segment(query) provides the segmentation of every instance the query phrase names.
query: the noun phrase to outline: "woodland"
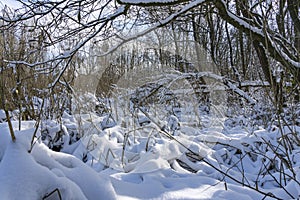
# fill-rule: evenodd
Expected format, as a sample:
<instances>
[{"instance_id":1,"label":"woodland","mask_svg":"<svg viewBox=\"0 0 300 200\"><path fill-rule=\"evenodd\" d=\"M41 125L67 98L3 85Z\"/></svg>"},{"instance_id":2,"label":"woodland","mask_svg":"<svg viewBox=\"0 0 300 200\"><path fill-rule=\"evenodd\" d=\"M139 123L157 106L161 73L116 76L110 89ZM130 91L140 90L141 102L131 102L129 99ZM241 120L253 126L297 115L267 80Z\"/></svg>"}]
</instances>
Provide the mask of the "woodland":
<instances>
[{"instance_id":1,"label":"woodland","mask_svg":"<svg viewBox=\"0 0 300 200\"><path fill-rule=\"evenodd\" d=\"M300 199L300 2L295 0L70 0L4 0L0 6L0 199L203 199Z\"/></svg>"}]
</instances>

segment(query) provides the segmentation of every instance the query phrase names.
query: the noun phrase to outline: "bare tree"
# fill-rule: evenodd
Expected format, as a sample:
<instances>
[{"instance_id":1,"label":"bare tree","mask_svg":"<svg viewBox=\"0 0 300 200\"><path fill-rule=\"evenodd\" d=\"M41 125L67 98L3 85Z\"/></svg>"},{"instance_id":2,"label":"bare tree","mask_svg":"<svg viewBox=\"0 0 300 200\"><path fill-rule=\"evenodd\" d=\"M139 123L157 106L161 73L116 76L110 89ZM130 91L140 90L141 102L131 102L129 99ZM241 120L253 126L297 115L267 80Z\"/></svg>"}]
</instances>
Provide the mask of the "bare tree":
<instances>
[{"instance_id":1,"label":"bare tree","mask_svg":"<svg viewBox=\"0 0 300 200\"><path fill-rule=\"evenodd\" d=\"M285 81L292 81L292 90L299 94L300 69L299 42L299 2L295 0L257 1L248 0L238 1L232 0L228 1L220 0L149 0L145 1L127 0L109 0L101 1L93 0L89 1L73 0L39 1L28 0L19 2L23 5L12 12L4 8L0 16L0 34L5 35L16 27L20 30L32 31L35 35L31 41L25 40L23 55L18 57L3 56L3 66L11 70L15 66L22 66L32 71L35 75L47 74L50 81L45 87L52 93L57 85L71 85L71 80L65 80L64 74L69 71L69 66L78 67L77 62L79 57L79 51L84 50L83 46L90 46L110 42L109 48L102 48L97 52L97 56L102 56L110 54L124 44L157 30L161 27L169 28L175 40L176 51L179 51L178 34L177 30L193 33L193 40L207 50L215 63L219 66L223 76L228 76L239 83L239 87L243 87L241 81L246 81L251 75L259 73L255 65L259 65L264 79L273 87L275 103L279 105L283 104L283 92L282 87ZM26 59L37 53L48 52L35 59ZM251 61L251 55L255 55L260 62ZM284 74L278 72L278 68L283 68ZM21 31L16 31L17 36L22 36Z\"/></svg>"},{"instance_id":2,"label":"bare tree","mask_svg":"<svg viewBox=\"0 0 300 200\"><path fill-rule=\"evenodd\" d=\"M258 47L268 52L269 55L288 69L299 79L299 54L294 41L290 41L284 38L270 22L274 21L271 13L276 10L278 2L271 2L263 1L256 3L246 0L239 3L227 2L221 0L173 1L142 1L120 0L116 1L108 0L103 2L95 1L84 2L76 0L60 0L62 1L47 2L41 1L37 3L32 1L23 2L23 7L18 9L13 16L6 16L4 15L0 18L4 23L1 28L7 28L13 23L18 23L30 19L34 21L34 28L42 31L44 39L43 45L39 48L48 48L57 44L67 39L74 38L74 43L71 48L44 61L45 62L51 62L59 60L72 58L75 53L92 39L98 36L99 41L114 37L119 39L115 46L119 46L124 43L170 23L175 19L187 13L197 13L200 6L210 5L214 9L221 18L256 41ZM300 4L295 1L288 1L287 7L294 24L295 32L296 37L298 33L297 23L299 23L298 9ZM164 12L164 16L157 16L154 21L152 16L146 16L146 10L160 6L169 6L173 4L173 9L170 9L168 13ZM134 34L130 34L130 31L121 32L124 28L128 29L139 26L139 23L131 23L143 20L143 24L147 24L146 28ZM24 62L30 66L35 66L42 63L40 62L28 63ZM15 64L16 63L25 61L14 60ZM62 73L66 67L62 67Z\"/></svg>"}]
</instances>

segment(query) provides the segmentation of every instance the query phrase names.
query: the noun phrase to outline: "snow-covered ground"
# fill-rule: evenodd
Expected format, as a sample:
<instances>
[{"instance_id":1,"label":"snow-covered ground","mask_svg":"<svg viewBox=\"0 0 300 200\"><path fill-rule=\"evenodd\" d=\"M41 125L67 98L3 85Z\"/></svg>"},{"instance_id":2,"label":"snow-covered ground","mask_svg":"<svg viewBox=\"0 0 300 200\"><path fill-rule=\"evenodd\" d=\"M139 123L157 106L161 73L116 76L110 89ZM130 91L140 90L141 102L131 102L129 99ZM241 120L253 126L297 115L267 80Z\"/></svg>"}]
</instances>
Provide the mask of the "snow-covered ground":
<instances>
[{"instance_id":1,"label":"snow-covered ground","mask_svg":"<svg viewBox=\"0 0 300 200\"><path fill-rule=\"evenodd\" d=\"M55 134L60 127L64 132L64 145L60 152L54 152L45 145L47 138L43 140L39 131L31 153L28 153L32 136L34 132L35 121L22 121L22 130L18 132L18 121L13 121L16 137L16 142L11 141L7 122L0 123L0 199L8 200L19 199L71 199L214 199L291 199L300 197L299 173L300 161L300 148L292 143L282 144L287 141L282 139L283 134L293 140L293 133L299 133L300 128L296 126L290 126L282 131L278 127L274 127L269 130L261 129L248 131L242 125L231 128L212 127L204 129L184 125L172 135L168 136L156 130L152 123L142 127L137 127L131 131L118 125L102 130L101 125L102 118L91 114L81 116L80 128L74 116L64 116L61 126L53 121L44 122L43 126ZM70 142L74 129L85 134L76 142Z\"/></svg>"}]
</instances>

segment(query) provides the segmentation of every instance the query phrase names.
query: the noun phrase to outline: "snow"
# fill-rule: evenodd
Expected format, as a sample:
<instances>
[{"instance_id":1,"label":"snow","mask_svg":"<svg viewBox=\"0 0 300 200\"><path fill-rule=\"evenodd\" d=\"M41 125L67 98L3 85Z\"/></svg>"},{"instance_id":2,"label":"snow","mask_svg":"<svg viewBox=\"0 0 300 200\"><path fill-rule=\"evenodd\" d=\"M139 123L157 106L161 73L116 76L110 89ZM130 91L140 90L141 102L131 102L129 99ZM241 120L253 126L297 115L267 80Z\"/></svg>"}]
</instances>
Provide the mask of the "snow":
<instances>
[{"instance_id":1,"label":"snow","mask_svg":"<svg viewBox=\"0 0 300 200\"><path fill-rule=\"evenodd\" d=\"M6 145L1 145L1 151L2 152L0 167L0 190L2 199L42 199L44 195L53 191L54 189L59 188L61 193L62 199L91 199L98 196L104 199L115 199L116 197L109 178L104 175L97 174L95 171L73 156L66 154L54 152L52 151L42 143L36 143L33 149L32 153L28 153L29 146L33 131L33 129L26 129L15 134L18 139L16 143L11 142L8 137L8 132L7 127L1 127L1 135L6 136L5 140Z\"/></svg>"},{"instance_id":2,"label":"snow","mask_svg":"<svg viewBox=\"0 0 300 200\"><path fill-rule=\"evenodd\" d=\"M148 5L159 4L173 4L181 2L177 0L120 0L120 2L124 4L137 5L145 5L150 4Z\"/></svg>"},{"instance_id":3,"label":"snow","mask_svg":"<svg viewBox=\"0 0 300 200\"><path fill-rule=\"evenodd\" d=\"M40 139L36 139L32 152L28 153L35 123L34 121L22 121L22 130L18 131L18 121L13 121L17 141L12 143L6 121L0 124L0 189L1 199L42 199L46 197L67 199L186 199L262 199L270 192L278 198L287 199L299 197L300 193L300 187L298 183L300 166L300 149L296 148L290 153L294 163L293 168L296 175L295 179L286 178L294 175L285 167L286 185L281 189L273 178L280 180L283 175L276 171L270 175L262 166L262 162L266 166L271 166L271 161L265 158L276 160L275 169L281 161L264 141L268 141L276 147L281 148L277 139L281 137L280 129L273 128L269 131L264 129L259 129L251 133L237 126L222 133L222 129L215 127L203 129L182 126L171 139L150 131L153 125L149 124L144 129L136 130L134 136L132 132L124 132L124 128L117 125L102 131L100 123L103 118L92 115L82 115L81 129L87 134L79 140L71 144L66 143L61 152L55 152L49 149ZM63 121L65 134L76 126L74 119L71 115L65 115ZM186 147L206 160L193 160L186 155L187 151ZM50 131L57 132L55 121L47 121ZM299 131L299 127L295 126L290 129L286 127L282 130L288 135L293 131ZM254 190L256 180L262 194ZM258 151L265 152L264 155L253 155ZM177 118L170 116L172 123L177 122ZM230 177L244 183L244 185L237 182ZM98 122L99 127L95 126L94 122ZM182 167L184 162L188 167ZM212 166L221 170L215 170ZM229 176L223 175L221 171Z\"/></svg>"},{"instance_id":4,"label":"snow","mask_svg":"<svg viewBox=\"0 0 300 200\"><path fill-rule=\"evenodd\" d=\"M2 8L6 6L8 6L15 9L15 8L19 8L23 5L21 3L15 0L2 0L0 3L0 8Z\"/></svg>"}]
</instances>

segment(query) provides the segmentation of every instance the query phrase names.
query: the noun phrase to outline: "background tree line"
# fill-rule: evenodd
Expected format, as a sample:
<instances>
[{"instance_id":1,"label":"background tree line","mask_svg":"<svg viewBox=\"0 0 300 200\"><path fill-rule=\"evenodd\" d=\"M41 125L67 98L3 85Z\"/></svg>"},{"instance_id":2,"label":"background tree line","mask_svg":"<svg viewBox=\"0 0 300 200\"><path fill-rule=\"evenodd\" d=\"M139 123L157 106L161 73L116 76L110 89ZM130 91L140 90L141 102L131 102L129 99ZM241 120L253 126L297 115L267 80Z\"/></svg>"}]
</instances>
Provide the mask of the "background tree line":
<instances>
[{"instance_id":1,"label":"background tree line","mask_svg":"<svg viewBox=\"0 0 300 200\"><path fill-rule=\"evenodd\" d=\"M158 49L171 49L173 53L189 60L201 71L214 70L208 69L212 65L216 66L218 73L247 94L260 94L252 98L259 100L264 95L280 113L287 103L293 104L299 102L300 59L300 22L299 11L300 3L294 0L260 1L248 0L238 1L234 0L158 1L147 1L115 0L97 1L62 0L58 1L20 1L21 6L15 10L3 6L0 18L1 66L1 108L11 110L18 109L20 113L26 113L25 118L35 118L36 110L33 101L34 97L45 99L57 112L67 104L71 110L68 98L58 98L72 92L74 84L74 77L86 73L99 73L99 77L109 65L118 62L120 66L112 69L119 70L133 60L127 59L121 61L119 55L130 41L139 40ZM135 47L135 51L127 52L127 58L140 54L145 48ZM241 95L237 96L233 95L231 102L235 104L236 100L243 104L245 98Z\"/></svg>"}]
</instances>

